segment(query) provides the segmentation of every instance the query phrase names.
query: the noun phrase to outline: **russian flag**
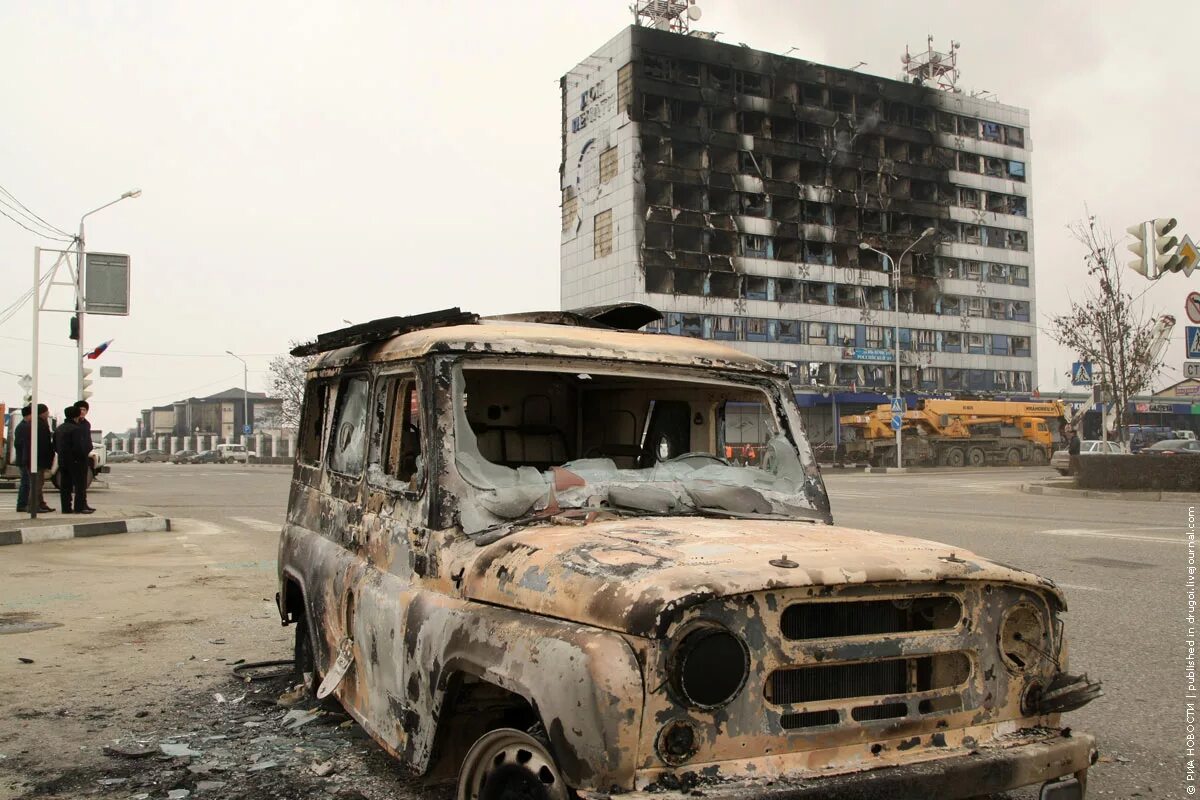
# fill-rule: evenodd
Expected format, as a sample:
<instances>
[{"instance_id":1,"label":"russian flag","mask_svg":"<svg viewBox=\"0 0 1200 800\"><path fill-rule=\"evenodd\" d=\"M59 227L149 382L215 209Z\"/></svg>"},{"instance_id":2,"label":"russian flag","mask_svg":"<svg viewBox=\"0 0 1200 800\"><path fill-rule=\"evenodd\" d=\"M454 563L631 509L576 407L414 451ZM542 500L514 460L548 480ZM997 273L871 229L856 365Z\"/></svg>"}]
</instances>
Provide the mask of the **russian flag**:
<instances>
[{"instance_id":1,"label":"russian flag","mask_svg":"<svg viewBox=\"0 0 1200 800\"><path fill-rule=\"evenodd\" d=\"M109 346L113 340L109 340L100 344L92 351L86 354L84 358L96 360Z\"/></svg>"}]
</instances>

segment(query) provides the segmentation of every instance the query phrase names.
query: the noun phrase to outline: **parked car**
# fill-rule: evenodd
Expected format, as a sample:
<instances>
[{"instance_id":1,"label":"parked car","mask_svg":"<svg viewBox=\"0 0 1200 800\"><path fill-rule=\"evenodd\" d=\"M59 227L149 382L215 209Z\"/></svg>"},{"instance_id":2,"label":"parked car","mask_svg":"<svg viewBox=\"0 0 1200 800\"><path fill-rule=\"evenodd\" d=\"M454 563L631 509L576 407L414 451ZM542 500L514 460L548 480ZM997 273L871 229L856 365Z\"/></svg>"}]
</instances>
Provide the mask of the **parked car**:
<instances>
[{"instance_id":1,"label":"parked car","mask_svg":"<svg viewBox=\"0 0 1200 800\"><path fill-rule=\"evenodd\" d=\"M1188 454L1193 455L1200 455L1200 441L1192 439L1169 439L1160 441L1142 449L1141 453L1163 455Z\"/></svg>"},{"instance_id":2,"label":"parked car","mask_svg":"<svg viewBox=\"0 0 1200 800\"><path fill-rule=\"evenodd\" d=\"M372 738L416 774L458 779L457 798L686 797L697 783L709 797L918 797L963 798L1041 784L1041 798L1081 798L1096 741L1061 717L1100 696L1100 686L1067 665L1063 593L1050 581L947 544L835 526L830 503L788 380L771 364L717 342L635 332L659 313L624 303L584 312L554 312L486 318L454 310L364 323L292 350L310 361L286 522L279 541L277 603L283 624L295 626L295 673L313 695L338 701ZM748 407L769 433L758 465L728 463L722 445Z\"/></svg>"},{"instance_id":3,"label":"parked car","mask_svg":"<svg viewBox=\"0 0 1200 800\"><path fill-rule=\"evenodd\" d=\"M190 463L197 464L216 463L220 463L221 457L217 451L213 450L205 450L197 453L191 458Z\"/></svg>"},{"instance_id":4,"label":"parked car","mask_svg":"<svg viewBox=\"0 0 1200 800\"><path fill-rule=\"evenodd\" d=\"M109 451L107 458L108 463L126 463L135 461L134 454L124 451Z\"/></svg>"},{"instance_id":5,"label":"parked car","mask_svg":"<svg viewBox=\"0 0 1200 800\"><path fill-rule=\"evenodd\" d=\"M174 464L180 464L189 463L196 454L196 451L188 449L177 451L171 455L170 462Z\"/></svg>"},{"instance_id":6,"label":"parked car","mask_svg":"<svg viewBox=\"0 0 1200 800\"><path fill-rule=\"evenodd\" d=\"M1196 432L1189 430L1174 430L1172 433L1172 438L1176 439L1191 440L1197 440Z\"/></svg>"},{"instance_id":7,"label":"parked car","mask_svg":"<svg viewBox=\"0 0 1200 800\"><path fill-rule=\"evenodd\" d=\"M223 463L248 463L249 459L248 451L245 445L237 444L218 444L215 451L220 455L220 461Z\"/></svg>"},{"instance_id":8,"label":"parked car","mask_svg":"<svg viewBox=\"0 0 1200 800\"><path fill-rule=\"evenodd\" d=\"M139 452L134 455L134 460L139 463L158 462L167 462L169 459L169 454L160 449L151 448Z\"/></svg>"},{"instance_id":9,"label":"parked car","mask_svg":"<svg viewBox=\"0 0 1200 800\"><path fill-rule=\"evenodd\" d=\"M1121 442L1107 442L1099 440L1080 440L1080 456L1095 454L1128 454L1127 448ZM1071 475L1069 452L1065 449L1054 451L1049 465L1064 476Z\"/></svg>"}]
</instances>

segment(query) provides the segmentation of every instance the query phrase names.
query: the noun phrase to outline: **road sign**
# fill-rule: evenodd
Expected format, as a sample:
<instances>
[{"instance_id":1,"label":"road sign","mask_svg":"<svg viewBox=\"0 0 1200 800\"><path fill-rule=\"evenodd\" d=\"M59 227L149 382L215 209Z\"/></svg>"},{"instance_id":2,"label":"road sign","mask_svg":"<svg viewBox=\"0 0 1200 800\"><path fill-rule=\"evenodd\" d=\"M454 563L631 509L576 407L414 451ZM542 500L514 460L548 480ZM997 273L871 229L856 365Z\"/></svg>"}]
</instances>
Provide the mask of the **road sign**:
<instances>
[{"instance_id":1,"label":"road sign","mask_svg":"<svg viewBox=\"0 0 1200 800\"><path fill-rule=\"evenodd\" d=\"M1185 378L1200 378L1200 362L1190 361L1185 361L1184 365Z\"/></svg>"},{"instance_id":2,"label":"road sign","mask_svg":"<svg viewBox=\"0 0 1200 800\"><path fill-rule=\"evenodd\" d=\"M1072 384L1076 386L1091 386L1093 383L1093 373L1091 362L1074 362L1071 370L1072 380Z\"/></svg>"},{"instance_id":3,"label":"road sign","mask_svg":"<svg viewBox=\"0 0 1200 800\"><path fill-rule=\"evenodd\" d=\"M902 428L903 420L902 415L899 413L893 413L891 420L891 427L894 431L898 431Z\"/></svg>"},{"instance_id":4,"label":"road sign","mask_svg":"<svg viewBox=\"0 0 1200 800\"><path fill-rule=\"evenodd\" d=\"M86 253L85 289L86 295L86 312L90 314L121 315L129 315L129 291L130 257L125 254L99 253Z\"/></svg>"},{"instance_id":5,"label":"road sign","mask_svg":"<svg viewBox=\"0 0 1200 800\"><path fill-rule=\"evenodd\" d=\"M1189 293L1185 301L1185 311L1190 321L1200 325L1200 292L1193 291Z\"/></svg>"},{"instance_id":6,"label":"road sign","mask_svg":"<svg viewBox=\"0 0 1200 800\"><path fill-rule=\"evenodd\" d=\"M1186 351L1186 358L1191 359L1200 359L1200 327L1190 326L1185 326L1186 337L1185 341Z\"/></svg>"},{"instance_id":7,"label":"road sign","mask_svg":"<svg viewBox=\"0 0 1200 800\"><path fill-rule=\"evenodd\" d=\"M896 397L891 400L891 411L893 415L898 414L903 414L906 410L906 402L904 398Z\"/></svg>"},{"instance_id":8,"label":"road sign","mask_svg":"<svg viewBox=\"0 0 1200 800\"><path fill-rule=\"evenodd\" d=\"M1175 254L1180 260L1180 268L1186 275L1190 277L1191 272L1200 265L1200 249L1191 241L1190 236L1185 235L1182 241L1178 247ZM1200 322L1200 320L1192 318L1192 322Z\"/></svg>"},{"instance_id":9,"label":"road sign","mask_svg":"<svg viewBox=\"0 0 1200 800\"><path fill-rule=\"evenodd\" d=\"M252 429L250 425L247 424L243 426L242 433L246 435L251 434Z\"/></svg>"},{"instance_id":10,"label":"road sign","mask_svg":"<svg viewBox=\"0 0 1200 800\"><path fill-rule=\"evenodd\" d=\"M114 378L118 378L123 377L123 367L119 366L101 366L99 369L99 376L103 378L109 377Z\"/></svg>"}]
</instances>

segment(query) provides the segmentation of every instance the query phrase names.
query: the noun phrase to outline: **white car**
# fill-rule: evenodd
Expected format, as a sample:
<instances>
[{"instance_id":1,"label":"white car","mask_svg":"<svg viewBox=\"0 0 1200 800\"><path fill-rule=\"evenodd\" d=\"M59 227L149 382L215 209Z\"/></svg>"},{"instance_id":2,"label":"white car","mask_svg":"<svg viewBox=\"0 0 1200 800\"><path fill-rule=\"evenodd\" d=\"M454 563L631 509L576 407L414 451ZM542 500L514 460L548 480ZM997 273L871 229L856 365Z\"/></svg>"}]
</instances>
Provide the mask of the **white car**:
<instances>
[{"instance_id":1,"label":"white car","mask_svg":"<svg viewBox=\"0 0 1200 800\"><path fill-rule=\"evenodd\" d=\"M1080 456L1095 454L1128 454L1128 450L1121 442L1094 440L1080 440ZM1070 474L1070 463L1069 452L1065 449L1054 451L1050 461L1050 466L1056 470L1065 477Z\"/></svg>"},{"instance_id":2,"label":"white car","mask_svg":"<svg viewBox=\"0 0 1200 800\"><path fill-rule=\"evenodd\" d=\"M221 463L249 463L249 454L245 445L239 444L220 444L215 448Z\"/></svg>"}]
</instances>

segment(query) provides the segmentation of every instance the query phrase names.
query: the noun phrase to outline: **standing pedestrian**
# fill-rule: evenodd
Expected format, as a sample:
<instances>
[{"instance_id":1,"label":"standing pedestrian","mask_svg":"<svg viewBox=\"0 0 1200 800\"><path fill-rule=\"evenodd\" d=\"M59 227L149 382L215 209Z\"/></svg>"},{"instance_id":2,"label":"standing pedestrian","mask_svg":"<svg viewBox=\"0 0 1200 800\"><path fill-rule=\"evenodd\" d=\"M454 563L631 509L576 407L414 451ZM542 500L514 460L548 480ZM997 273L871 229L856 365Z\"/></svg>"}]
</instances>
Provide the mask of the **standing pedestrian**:
<instances>
[{"instance_id":1,"label":"standing pedestrian","mask_svg":"<svg viewBox=\"0 0 1200 800\"><path fill-rule=\"evenodd\" d=\"M86 447L86 454L84 460L85 469L84 480L75 486L76 498L76 512L81 505L85 513L91 513L95 510L87 503L87 472L91 470L91 454L94 448L91 433L91 422L87 419L90 412L90 404L85 400L81 399L74 404L75 408L79 409L79 418L77 423L82 430L83 438L83 443Z\"/></svg>"},{"instance_id":2,"label":"standing pedestrian","mask_svg":"<svg viewBox=\"0 0 1200 800\"><path fill-rule=\"evenodd\" d=\"M14 429L14 446L20 477L16 508L17 512L27 512L31 489L31 442L30 438L32 406L26 405L21 410L22 420ZM39 423L38 460L40 467L36 474L40 478L41 471L51 467L54 455L54 450L48 422L48 407L39 403ZM45 501L45 497L39 494L39 512L50 512L54 510Z\"/></svg>"},{"instance_id":3,"label":"standing pedestrian","mask_svg":"<svg viewBox=\"0 0 1200 800\"><path fill-rule=\"evenodd\" d=\"M65 419L55 432L55 448L58 458L59 487L62 513L94 513L86 504L86 473L90 454L84 443L84 437L88 437L87 429L78 424L80 410L73 405L64 409Z\"/></svg>"},{"instance_id":4,"label":"standing pedestrian","mask_svg":"<svg viewBox=\"0 0 1200 800\"><path fill-rule=\"evenodd\" d=\"M1073 476L1078 474L1080 461L1081 442L1074 428L1073 427L1068 429L1069 438L1068 443L1069 467L1069 474Z\"/></svg>"}]
</instances>

